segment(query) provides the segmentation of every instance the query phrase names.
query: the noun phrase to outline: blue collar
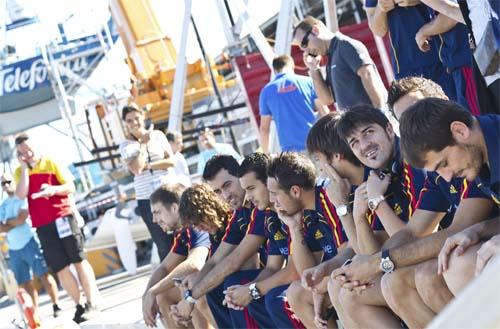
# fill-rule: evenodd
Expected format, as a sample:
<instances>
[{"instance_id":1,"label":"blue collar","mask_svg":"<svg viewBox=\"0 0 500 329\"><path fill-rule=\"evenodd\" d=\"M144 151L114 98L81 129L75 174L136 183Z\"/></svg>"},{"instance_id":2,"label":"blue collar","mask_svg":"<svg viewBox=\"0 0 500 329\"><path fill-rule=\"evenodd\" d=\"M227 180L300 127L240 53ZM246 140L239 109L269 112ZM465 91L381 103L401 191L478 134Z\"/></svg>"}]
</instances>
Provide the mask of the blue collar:
<instances>
[{"instance_id":1,"label":"blue collar","mask_svg":"<svg viewBox=\"0 0 500 329\"><path fill-rule=\"evenodd\" d=\"M481 128L486 145L488 154L488 158L490 177L490 181L488 185L491 185L500 181L500 152L499 148L500 132L500 116L496 115L477 116L476 118L478 121Z\"/></svg>"}]
</instances>

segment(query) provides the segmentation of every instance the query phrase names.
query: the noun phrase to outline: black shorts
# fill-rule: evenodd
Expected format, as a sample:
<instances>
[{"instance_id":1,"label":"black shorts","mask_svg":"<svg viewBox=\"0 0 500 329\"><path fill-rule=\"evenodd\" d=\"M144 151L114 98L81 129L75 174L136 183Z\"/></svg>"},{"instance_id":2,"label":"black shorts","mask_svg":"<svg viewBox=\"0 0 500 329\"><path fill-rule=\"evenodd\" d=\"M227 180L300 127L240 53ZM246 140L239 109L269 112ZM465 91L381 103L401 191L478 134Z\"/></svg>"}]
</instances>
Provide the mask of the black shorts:
<instances>
[{"instance_id":1,"label":"black shorts","mask_svg":"<svg viewBox=\"0 0 500 329\"><path fill-rule=\"evenodd\" d=\"M67 216L73 234L64 238L60 238L57 229L55 221L46 225L39 227L36 229L43 251L44 257L49 267L56 273L73 263L80 263L85 259L84 246L84 236L79 228L76 220L71 216Z\"/></svg>"}]
</instances>

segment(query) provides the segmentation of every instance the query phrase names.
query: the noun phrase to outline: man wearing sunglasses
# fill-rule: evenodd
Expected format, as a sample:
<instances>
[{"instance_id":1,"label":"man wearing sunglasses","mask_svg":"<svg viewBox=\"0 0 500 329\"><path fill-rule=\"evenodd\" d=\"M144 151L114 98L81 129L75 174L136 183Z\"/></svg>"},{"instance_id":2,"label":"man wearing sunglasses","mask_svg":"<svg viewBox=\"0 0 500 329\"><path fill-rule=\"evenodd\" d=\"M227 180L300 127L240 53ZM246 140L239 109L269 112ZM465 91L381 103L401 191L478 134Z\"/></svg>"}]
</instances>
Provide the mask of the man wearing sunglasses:
<instances>
[{"instance_id":1,"label":"man wearing sunglasses","mask_svg":"<svg viewBox=\"0 0 500 329\"><path fill-rule=\"evenodd\" d=\"M38 304L38 293L33 283L32 273L40 278L41 283L51 298L53 305L53 313L54 317L58 317L61 311L58 305L58 298L57 285L53 277L49 272L41 251L39 243L35 237L28 222L28 213L26 201L20 199L15 196L16 185L13 181L11 176L5 173L1 177L0 183L3 191L9 196L4 200L0 206L0 233L6 233L10 258L9 265L14 274L18 285L25 289L31 297L36 308Z\"/></svg>"},{"instance_id":2,"label":"man wearing sunglasses","mask_svg":"<svg viewBox=\"0 0 500 329\"><path fill-rule=\"evenodd\" d=\"M319 101L324 105L329 105L335 102L339 109L344 110L360 104L370 104L377 108L383 108L386 98L386 90L366 47L362 43L339 32L332 33L319 19L308 16L296 26L293 34L294 38L303 51L305 63L309 70L309 74L313 80ZM320 70L320 63L323 56L327 56L328 62L326 68L326 81Z\"/></svg>"}]
</instances>

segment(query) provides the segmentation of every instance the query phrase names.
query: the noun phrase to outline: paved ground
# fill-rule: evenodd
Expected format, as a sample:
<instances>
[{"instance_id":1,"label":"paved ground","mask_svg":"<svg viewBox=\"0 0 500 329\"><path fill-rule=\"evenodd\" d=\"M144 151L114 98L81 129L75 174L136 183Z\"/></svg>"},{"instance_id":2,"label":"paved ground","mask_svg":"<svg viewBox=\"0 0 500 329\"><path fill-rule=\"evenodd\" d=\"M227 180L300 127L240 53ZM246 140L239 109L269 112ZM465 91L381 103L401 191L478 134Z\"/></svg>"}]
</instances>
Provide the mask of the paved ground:
<instances>
[{"instance_id":1,"label":"paved ground","mask_svg":"<svg viewBox=\"0 0 500 329\"><path fill-rule=\"evenodd\" d=\"M115 328L132 329L146 328L142 320L141 305L141 297L150 274L149 266L139 268L137 275L133 276L123 273L114 275L98 280L98 284L103 298L101 305L101 313L95 318L79 325L85 329L102 329L106 328L115 329ZM60 306L63 310L62 316L57 319L52 318L52 309L50 300L47 295L40 296L40 306L39 310L42 321L43 328L51 329L60 328L68 329L79 327L71 321L74 313L74 305L64 292L60 291ZM15 320L20 323L20 315L17 305L4 298L0 300L0 329L13 329L18 328L11 322ZM163 328L160 323L158 328Z\"/></svg>"}]
</instances>

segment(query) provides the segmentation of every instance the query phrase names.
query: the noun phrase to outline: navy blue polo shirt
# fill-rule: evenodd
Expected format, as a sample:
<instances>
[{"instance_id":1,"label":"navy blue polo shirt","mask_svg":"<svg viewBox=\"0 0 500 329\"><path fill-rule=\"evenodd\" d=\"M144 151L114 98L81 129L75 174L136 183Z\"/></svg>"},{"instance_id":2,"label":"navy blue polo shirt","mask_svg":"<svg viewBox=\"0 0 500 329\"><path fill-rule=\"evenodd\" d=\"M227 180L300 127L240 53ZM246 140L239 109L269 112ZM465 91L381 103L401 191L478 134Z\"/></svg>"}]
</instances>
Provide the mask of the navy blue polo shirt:
<instances>
[{"instance_id":1,"label":"navy blue polo shirt","mask_svg":"<svg viewBox=\"0 0 500 329\"><path fill-rule=\"evenodd\" d=\"M211 244L208 232L198 230L191 226L182 228L176 231L174 239L173 244L170 251L183 256L187 256L190 250L199 247L205 247L210 249Z\"/></svg>"},{"instance_id":2,"label":"navy blue polo shirt","mask_svg":"<svg viewBox=\"0 0 500 329\"><path fill-rule=\"evenodd\" d=\"M210 234L209 236L211 245L210 248L209 257L213 255L217 250L221 242L223 237L225 234L225 230L226 229L222 228L219 230L214 234Z\"/></svg>"},{"instance_id":3,"label":"navy blue polo shirt","mask_svg":"<svg viewBox=\"0 0 500 329\"><path fill-rule=\"evenodd\" d=\"M452 223L455 212L458 207L461 200L468 198L488 198L483 192L479 190L475 184L469 184L465 178L453 178L451 182L448 182L435 172L428 172L422 190L421 190L417 207L419 209L437 212L446 212L445 216L440 222L439 229L443 229L449 227Z\"/></svg>"},{"instance_id":4,"label":"navy blue polo shirt","mask_svg":"<svg viewBox=\"0 0 500 329\"><path fill-rule=\"evenodd\" d=\"M441 39L440 41L441 47L439 47L439 57L444 66L450 71L451 71L464 66L472 66L472 52L469 43L467 26L462 24L458 24L446 33L441 34Z\"/></svg>"},{"instance_id":5,"label":"navy blue polo shirt","mask_svg":"<svg viewBox=\"0 0 500 329\"><path fill-rule=\"evenodd\" d=\"M277 213L268 209L266 210L265 225L265 233L268 240L267 249L268 247L268 255L280 255L287 259L289 254L290 249L291 239L288 227L280 220Z\"/></svg>"},{"instance_id":6,"label":"navy blue polo shirt","mask_svg":"<svg viewBox=\"0 0 500 329\"><path fill-rule=\"evenodd\" d=\"M393 66L396 79L411 75L420 75L418 68L427 66L431 66L439 62L438 55L439 41L437 37L430 38L430 50L427 52L422 52L418 47L415 41L415 36L421 27L432 20L433 14L430 8L420 3L419 5L407 7L401 7L397 5L394 9L387 13L387 17ZM365 0L365 8L374 8L378 5L378 0Z\"/></svg>"},{"instance_id":7,"label":"navy blue polo shirt","mask_svg":"<svg viewBox=\"0 0 500 329\"><path fill-rule=\"evenodd\" d=\"M235 245L239 244L244 237L248 228L251 218L251 214L252 210L248 207L241 207L234 211L232 216L227 225L225 233L221 241L231 244Z\"/></svg>"},{"instance_id":8,"label":"navy blue polo shirt","mask_svg":"<svg viewBox=\"0 0 500 329\"><path fill-rule=\"evenodd\" d=\"M304 238L308 246L312 252L324 251L322 262L332 258L337 254L337 250L347 239L338 215L325 190L318 185L315 189L316 197L316 205L314 210L308 209L304 210L303 229L304 227Z\"/></svg>"},{"instance_id":9,"label":"navy blue polo shirt","mask_svg":"<svg viewBox=\"0 0 500 329\"><path fill-rule=\"evenodd\" d=\"M391 166L391 182L385 194L385 199L397 216L406 222L410 219L417 207L418 198L423 187L426 175L424 171L420 169L414 168L401 158L399 138L395 137L395 153L394 160ZM373 230L384 230L384 227L375 212L368 211L366 216ZM364 181L368 180L369 172L374 169L365 166L364 177Z\"/></svg>"},{"instance_id":10,"label":"navy blue polo shirt","mask_svg":"<svg viewBox=\"0 0 500 329\"><path fill-rule=\"evenodd\" d=\"M482 130L488 153L488 162L489 166L484 165L479 174L474 181L474 184L484 193L493 200L497 207L500 207L500 152L499 148L500 132L500 115L486 115L476 117Z\"/></svg>"}]
</instances>

